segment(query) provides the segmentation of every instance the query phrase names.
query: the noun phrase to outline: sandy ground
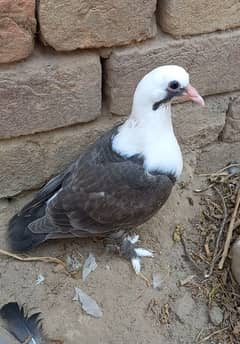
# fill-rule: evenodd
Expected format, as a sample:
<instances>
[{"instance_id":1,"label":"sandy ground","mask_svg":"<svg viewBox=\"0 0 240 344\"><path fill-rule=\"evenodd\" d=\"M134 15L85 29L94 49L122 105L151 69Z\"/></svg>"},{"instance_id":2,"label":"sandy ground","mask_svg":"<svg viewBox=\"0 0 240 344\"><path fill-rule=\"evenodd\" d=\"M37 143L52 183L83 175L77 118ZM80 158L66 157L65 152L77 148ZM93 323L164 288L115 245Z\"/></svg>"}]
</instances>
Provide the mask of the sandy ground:
<instances>
[{"instance_id":1,"label":"sandy ground","mask_svg":"<svg viewBox=\"0 0 240 344\"><path fill-rule=\"evenodd\" d=\"M67 255L75 255L83 262L90 252L95 255L98 266L84 283L79 274L74 278L64 272L53 264L38 262L20 262L10 258L0 257L0 301L1 305L10 301L15 301L42 312L44 329L50 338L59 339L66 344L120 344L124 343L139 344L191 344L196 342L196 338L201 329L207 330L210 326L207 308L203 300L192 296L189 288L181 287L179 282L195 273L185 255L181 244L173 241L172 235L177 225L185 225L185 235L191 235L191 221L199 212L199 197L193 193L193 189L198 186L198 182L193 173L196 161L195 157L192 153L185 155L184 173L180 181L176 186L169 200L162 210L150 221L138 229L141 240L141 246L155 251L155 259L147 258L143 259L143 273L151 280L154 273L159 273L164 280L160 291L147 285L141 278L135 275L129 263L124 259L106 252L101 243L88 240L70 240L49 242L35 250L31 255L52 256L66 259ZM75 286L79 287L96 300L103 310L103 318L96 319L86 314L77 302L73 300ZM9 215L8 207L2 206L2 229ZM44 284L36 285L36 279L40 273L45 277ZM11 209L17 209L25 200L11 202ZM215 343L213 340L206 343Z\"/></svg>"}]
</instances>

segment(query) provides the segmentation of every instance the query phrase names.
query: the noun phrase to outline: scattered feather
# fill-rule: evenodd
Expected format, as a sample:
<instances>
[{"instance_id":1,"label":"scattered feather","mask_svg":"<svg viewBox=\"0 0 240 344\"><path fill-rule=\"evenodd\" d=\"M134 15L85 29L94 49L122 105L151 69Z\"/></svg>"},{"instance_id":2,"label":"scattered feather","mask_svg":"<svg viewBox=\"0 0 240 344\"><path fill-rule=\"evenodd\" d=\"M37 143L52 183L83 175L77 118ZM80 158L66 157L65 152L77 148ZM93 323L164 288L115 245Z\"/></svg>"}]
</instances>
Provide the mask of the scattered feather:
<instances>
[{"instance_id":1,"label":"scattered feather","mask_svg":"<svg viewBox=\"0 0 240 344\"><path fill-rule=\"evenodd\" d=\"M153 257L153 252L150 251L143 248L136 248L134 249L137 255L137 256L142 257Z\"/></svg>"},{"instance_id":2,"label":"scattered feather","mask_svg":"<svg viewBox=\"0 0 240 344\"><path fill-rule=\"evenodd\" d=\"M83 310L88 314L92 316L97 318L102 317L103 314L102 311L94 299L93 299L79 288L75 288L75 295L73 299L74 301L78 301L81 303L82 307Z\"/></svg>"},{"instance_id":3,"label":"scattered feather","mask_svg":"<svg viewBox=\"0 0 240 344\"><path fill-rule=\"evenodd\" d=\"M80 261L75 257L74 256L70 256L68 255L66 259L67 269L70 272L76 272L80 270L82 265Z\"/></svg>"},{"instance_id":4,"label":"scattered feather","mask_svg":"<svg viewBox=\"0 0 240 344\"><path fill-rule=\"evenodd\" d=\"M87 277L91 272L95 271L96 267L97 269L97 264L95 258L92 254L89 254L88 258L85 261L83 267L82 275L83 281L85 281Z\"/></svg>"},{"instance_id":5,"label":"scattered feather","mask_svg":"<svg viewBox=\"0 0 240 344\"><path fill-rule=\"evenodd\" d=\"M40 317L39 319L40 313L36 313L30 316L24 312L24 309L19 307L18 303L13 302L6 304L1 308L0 313L1 318L5 321L7 330L21 343L38 344L47 344L48 342L43 332Z\"/></svg>"},{"instance_id":6,"label":"scattered feather","mask_svg":"<svg viewBox=\"0 0 240 344\"><path fill-rule=\"evenodd\" d=\"M40 273L37 277L36 281L36 285L44 284L42 283L45 281L45 277L41 274Z\"/></svg>"},{"instance_id":7,"label":"scattered feather","mask_svg":"<svg viewBox=\"0 0 240 344\"><path fill-rule=\"evenodd\" d=\"M153 287L154 289L158 289L158 290L162 289L163 283L165 279L165 277L164 279L160 273L154 273L153 276L153 283L152 281Z\"/></svg>"},{"instance_id":8,"label":"scattered feather","mask_svg":"<svg viewBox=\"0 0 240 344\"><path fill-rule=\"evenodd\" d=\"M127 237L128 241L129 241L133 244L137 243L139 239L139 235L133 234L131 237L130 235Z\"/></svg>"},{"instance_id":9,"label":"scattered feather","mask_svg":"<svg viewBox=\"0 0 240 344\"><path fill-rule=\"evenodd\" d=\"M132 258L131 261L133 268L137 275L138 274L139 274L141 270L141 265L140 258L138 257L134 258Z\"/></svg>"}]
</instances>

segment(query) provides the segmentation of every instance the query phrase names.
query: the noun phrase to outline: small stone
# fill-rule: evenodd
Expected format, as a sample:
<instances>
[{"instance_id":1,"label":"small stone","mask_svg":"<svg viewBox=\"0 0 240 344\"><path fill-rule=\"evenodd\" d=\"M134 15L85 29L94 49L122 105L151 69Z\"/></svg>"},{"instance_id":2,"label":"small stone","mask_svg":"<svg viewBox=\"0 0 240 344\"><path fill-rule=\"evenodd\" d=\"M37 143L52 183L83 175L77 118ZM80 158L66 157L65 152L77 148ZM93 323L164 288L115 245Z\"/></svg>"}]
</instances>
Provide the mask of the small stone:
<instances>
[{"instance_id":1,"label":"small stone","mask_svg":"<svg viewBox=\"0 0 240 344\"><path fill-rule=\"evenodd\" d=\"M223 320L223 312L221 308L217 306L214 305L209 311L209 316L210 320L212 323L212 324L216 326L221 324Z\"/></svg>"},{"instance_id":2,"label":"small stone","mask_svg":"<svg viewBox=\"0 0 240 344\"><path fill-rule=\"evenodd\" d=\"M227 114L226 119L226 121L222 135L222 137L223 141L230 142L235 142L239 140L240 122L240 96L237 96L230 100L226 114Z\"/></svg>"},{"instance_id":3,"label":"small stone","mask_svg":"<svg viewBox=\"0 0 240 344\"><path fill-rule=\"evenodd\" d=\"M232 258L231 267L233 275L235 279L238 283L240 286L240 236L234 243L232 247L231 254L232 252Z\"/></svg>"},{"instance_id":4,"label":"small stone","mask_svg":"<svg viewBox=\"0 0 240 344\"><path fill-rule=\"evenodd\" d=\"M189 293L185 293L182 298L177 299L176 304L175 302L174 310L181 322L185 322L187 317L191 316L192 313L194 309L195 303L190 294Z\"/></svg>"}]
</instances>

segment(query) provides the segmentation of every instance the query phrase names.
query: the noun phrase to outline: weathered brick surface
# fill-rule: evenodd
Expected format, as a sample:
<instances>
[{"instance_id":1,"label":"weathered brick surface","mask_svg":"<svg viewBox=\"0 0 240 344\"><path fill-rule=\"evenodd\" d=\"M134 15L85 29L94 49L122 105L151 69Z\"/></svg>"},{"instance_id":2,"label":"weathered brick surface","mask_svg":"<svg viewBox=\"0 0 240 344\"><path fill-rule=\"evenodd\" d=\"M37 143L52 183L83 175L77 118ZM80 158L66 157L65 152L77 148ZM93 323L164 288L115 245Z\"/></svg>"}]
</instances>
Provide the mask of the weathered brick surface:
<instances>
[{"instance_id":1,"label":"weathered brick surface","mask_svg":"<svg viewBox=\"0 0 240 344\"><path fill-rule=\"evenodd\" d=\"M240 27L240 2L237 0L230 0L226 1L218 0L193 0L189 1L181 0L159 0L158 4L157 15L160 25L164 31L177 36L186 35L190 35L229 29L229 28Z\"/></svg>"},{"instance_id":2,"label":"weathered brick surface","mask_svg":"<svg viewBox=\"0 0 240 344\"><path fill-rule=\"evenodd\" d=\"M208 146L204 148L198 157L198 160L196 172L199 173L210 173L215 172L225 166L232 161L239 161L240 142L228 143L218 142Z\"/></svg>"},{"instance_id":3,"label":"weathered brick surface","mask_svg":"<svg viewBox=\"0 0 240 344\"><path fill-rule=\"evenodd\" d=\"M33 49L33 35L36 29L35 10L35 0L0 0L0 63L5 63L20 60L27 57L31 53Z\"/></svg>"},{"instance_id":4,"label":"weathered brick surface","mask_svg":"<svg viewBox=\"0 0 240 344\"><path fill-rule=\"evenodd\" d=\"M236 30L232 32L218 33L200 36L195 36L190 39L183 39L175 40L166 35L162 35L151 41L142 43L132 47L115 49L105 64L105 71L106 75L105 90L109 100L109 107L111 112L117 114L128 114L131 107L132 96L138 81L148 72L154 68L164 64L177 64L183 66L189 71L192 83L199 91L203 95L208 95L237 90L240 90L240 65L239 61L240 41L240 30Z\"/></svg>"},{"instance_id":5,"label":"weathered brick surface","mask_svg":"<svg viewBox=\"0 0 240 344\"><path fill-rule=\"evenodd\" d=\"M240 97L239 95L235 97L230 101L228 111L227 110L226 124L223 131L222 139L227 142L231 142L240 141ZM239 153L239 158L240 156L240 151Z\"/></svg>"},{"instance_id":6,"label":"weathered brick surface","mask_svg":"<svg viewBox=\"0 0 240 344\"><path fill-rule=\"evenodd\" d=\"M225 124L226 114L231 95L227 95L225 96L210 96L205 98L206 106L204 107L200 107L193 103L188 102L174 105L173 108L173 121L176 135L180 143L184 144L192 148L199 148L217 140L217 139Z\"/></svg>"},{"instance_id":7,"label":"weathered brick surface","mask_svg":"<svg viewBox=\"0 0 240 344\"><path fill-rule=\"evenodd\" d=\"M49 130L55 128L62 127L77 123L90 121L94 119L100 114L101 108L101 69L99 57L93 53L81 53L64 55L60 54L50 54L47 52L36 51L30 58L15 65L7 65L0 66L0 138L4 138Z\"/></svg>"},{"instance_id":8,"label":"weathered brick surface","mask_svg":"<svg viewBox=\"0 0 240 344\"><path fill-rule=\"evenodd\" d=\"M120 0L116 1L108 0L95 0L91 1L85 0L40 0L39 7L39 18L42 37L44 41L58 51L67 50L74 50L78 48L86 48L109 47L119 45L123 45L134 42L141 41L154 36L156 32L156 26L154 18L154 13L156 6L156 0Z\"/></svg>"},{"instance_id":9,"label":"weathered brick surface","mask_svg":"<svg viewBox=\"0 0 240 344\"><path fill-rule=\"evenodd\" d=\"M38 187L53 175L57 174L73 160L89 143L94 141L101 133L124 119L117 116L112 117L104 116L96 121L83 126L81 125L39 134L17 138L0 142L0 198L14 195L19 193L24 190L34 189ZM201 108L195 105L188 103L178 104L174 106L173 113L173 119L176 135L180 143L192 148L196 148L204 146L216 140L224 125L225 121L225 116L231 95L217 96L206 97L206 108Z\"/></svg>"},{"instance_id":10,"label":"weathered brick surface","mask_svg":"<svg viewBox=\"0 0 240 344\"><path fill-rule=\"evenodd\" d=\"M119 117L112 119L103 117L97 121L84 125L79 125L72 127L61 129L51 132L43 133L30 136L26 136L10 140L0 141L0 198L12 196L17 194L24 190L34 189L38 188L53 175L57 174L73 160L78 157L79 153L90 143L94 141L103 132L119 121Z\"/></svg>"}]
</instances>

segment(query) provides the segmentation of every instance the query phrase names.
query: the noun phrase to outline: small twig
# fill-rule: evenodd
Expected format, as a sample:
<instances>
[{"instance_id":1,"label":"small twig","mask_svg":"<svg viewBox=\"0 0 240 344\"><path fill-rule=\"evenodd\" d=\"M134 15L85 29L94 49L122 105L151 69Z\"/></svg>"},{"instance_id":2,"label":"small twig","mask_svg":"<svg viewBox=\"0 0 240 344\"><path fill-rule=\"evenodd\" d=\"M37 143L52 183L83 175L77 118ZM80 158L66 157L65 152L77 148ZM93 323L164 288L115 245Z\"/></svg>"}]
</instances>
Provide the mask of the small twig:
<instances>
[{"instance_id":1,"label":"small twig","mask_svg":"<svg viewBox=\"0 0 240 344\"><path fill-rule=\"evenodd\" d=\"M225 328L215 331L210 334L202 339L195 344L200 344L205 342L217 334L221 333L227 330L229 327L225 327Z\"/></svg>"},{"instance_id":2,"label":"small twig","mask_svg":"<svg viewBox=\"0 0 240 344\"><path fill-rule=\"evenodd\" d=\"M65 263L61 260L57 258L53 257L45 256L47 257L33 257L27 256L29 257L23 257L19 255L13 253L0 249L0 254L11 257L17 260L24 261L40 261L48 263L53 263L62 265L67 271L67 267Z\"/></svg>"},{"instance_id":3,"label":"small twig","mask_svg":"<svg viewBox=\"0 0 240 344\"><path fill-rule=\"evenodd\" d=\"M218 194L220 196L223 208L223 218L220 229L219 228L218 236L216 241L216 245L215 245L213 257L211 263L209 271L206 275L205 273L205 278L209 278L212 275L213 271L218 255L219 246L222 235L226 224L227 218L227 209L225 201L223 196L216 186L213 187L213 188Z\"/></svg>"},{"instance_id":4,"label":"small twig","mask_svg":"<svg viewBox=\"0 0 240 344\"><path fill-rule=\"evenodd\" d=\"M152 286L151 285L151 283L147 277L141 272L140 272L136 274L138 275L136 276L138 276L145 281L148 287Z\"/></svg>"},{"instance_id":5,"label":"small twig","mask_svg":"<svg viewBox=\"0 0 240 344\"><path fill-rule=\"evenodd\" d=\"M192 191L195 193L202 193L208 190L214 186L215 184L216 183L211 183L213 184L210 184L206 187L203 189L196 189Z\"/></svg>"},{"instance_id":6,"label":"small twig","mask_svg":"<svg viewBox=\"0 0 240 344\"><path fill-rule=\"evenodd\" d=\"M204 331L203 327L199 332L196 338L195 342L198 343L202 333Z\"/></svg>"},{"instance_id":7,"label":"small twig","mask_svg":"<svg viewBox=\"0 0 240 344\"><path fill-rule=\"evenodd\" d=\"M227 170L232 167L236 167L240 166L240 163L234 163L232 164L231 164L215 172L211 173L199 174L199 176L217 176L226 170Z\"/></svg>"},{"instance_id":8,"label":"small twig","mask_svg":"<svg viewBox=\"0 0 240 344\"><path fill-rule=\"evenodd\" d=\"M234 226L234 230L240 226L240 219L239 219L235 222Z\"/></svg>"},{"instance_id":9,"label":"small twig","mask_svg":"<svg viewBox=\"0 0 240 344\"><path fill-rule=\"evenodd\" d=\"M232 237L232 235L236 218L238 211L238 210L240 203L240 187L239 189L236 197L236 201L233 213L232 214L231 220L228 228L227 237L225 242L224 249L221 260L220 259L219 266L218 264L219 269L222 269L226 258L228 254L230 244Z\"/></svg>"},{"instance_id":10,"label":"small twig","mask_svg":"<svg viewBox=\"0 0 240 344\"><path fill-rule=\"evenodd\" d=\"M198 271L202 273L202 270L200 268L192 258L188 251L183 235L180 236L181 240L184 250L185 254L189 260L194 266L197 270Z\"/></svg>"}]
</instances>

